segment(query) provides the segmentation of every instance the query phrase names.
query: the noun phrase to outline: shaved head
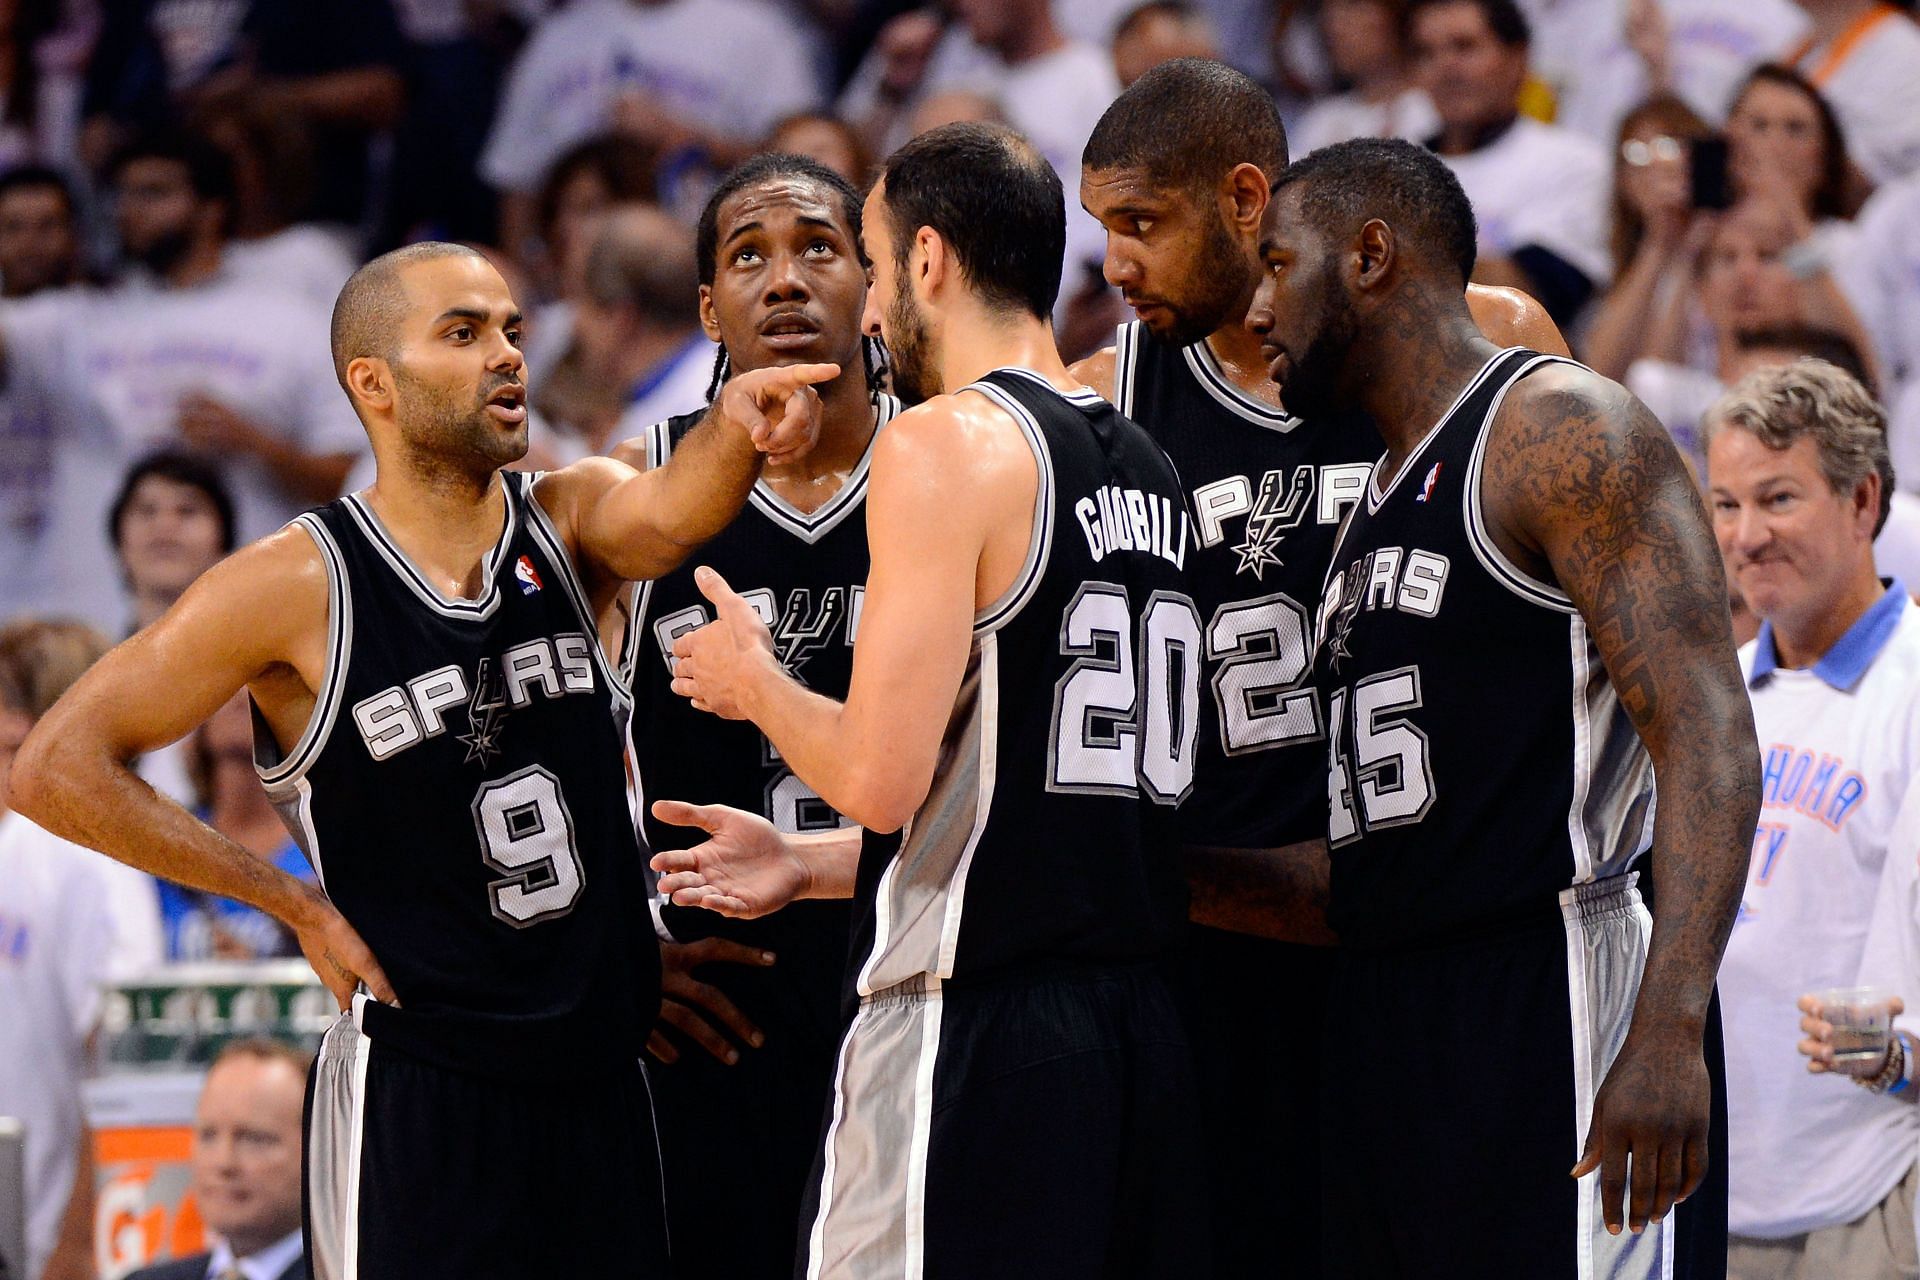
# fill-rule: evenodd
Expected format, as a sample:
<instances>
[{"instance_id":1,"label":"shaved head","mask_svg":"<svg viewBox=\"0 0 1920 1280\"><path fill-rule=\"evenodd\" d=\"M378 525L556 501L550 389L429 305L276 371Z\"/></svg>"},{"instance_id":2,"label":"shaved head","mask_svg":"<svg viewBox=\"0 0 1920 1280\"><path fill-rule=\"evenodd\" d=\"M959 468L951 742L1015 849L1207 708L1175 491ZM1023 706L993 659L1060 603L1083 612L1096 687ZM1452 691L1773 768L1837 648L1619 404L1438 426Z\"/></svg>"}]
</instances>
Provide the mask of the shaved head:
<instances>
[{"instance_id":1,"label":"shaved head","mask_svg":"<svg viewBox=\"0 0 1920 1280\"><path fill-rule=\"evenodd\" d=\"M453 257L470 257L485 262L485 256L466 245L444 242L423 242L398 249L376 258L359 268L342 288L333 309L330 332L334 369L343 389L347 389L347 367L355 358L372 357L392 360L398 345L400 328L406 313L407 300L402 278L405 269L416 264Z\"/></svg>"}]
</instances>

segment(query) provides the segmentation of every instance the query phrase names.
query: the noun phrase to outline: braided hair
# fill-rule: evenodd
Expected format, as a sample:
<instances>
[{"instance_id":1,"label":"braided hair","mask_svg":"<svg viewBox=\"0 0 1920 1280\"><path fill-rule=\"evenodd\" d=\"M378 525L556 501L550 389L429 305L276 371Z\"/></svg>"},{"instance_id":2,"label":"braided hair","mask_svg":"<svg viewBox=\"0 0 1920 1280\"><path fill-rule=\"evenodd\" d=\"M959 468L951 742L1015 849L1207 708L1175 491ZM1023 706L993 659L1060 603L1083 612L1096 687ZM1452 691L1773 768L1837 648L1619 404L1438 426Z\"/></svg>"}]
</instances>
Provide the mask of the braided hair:
<instances>
[{"instance_id":1,"label":"braided hair","mask_svg":"<svg viewBox=\"0 0 1920 1280\"><path fill-rule=\"evenodd\" d=\"M711 287L716 276L719 235L718 212L725 201L746 188L779 179L798 179L823 187L837 206L862 267L869 266L861 240L862 198L847 179L811 158L789 153L769 153L752 157L727 173L715 188L703 208L696 227L696 252L700 284ZM888 371L884 346L876 339L862 335L861 350L866 386L871 400L885 392ZM717 351L706 398L711 402L732 371L724 343Z\"/></svg>"}]
</instances>

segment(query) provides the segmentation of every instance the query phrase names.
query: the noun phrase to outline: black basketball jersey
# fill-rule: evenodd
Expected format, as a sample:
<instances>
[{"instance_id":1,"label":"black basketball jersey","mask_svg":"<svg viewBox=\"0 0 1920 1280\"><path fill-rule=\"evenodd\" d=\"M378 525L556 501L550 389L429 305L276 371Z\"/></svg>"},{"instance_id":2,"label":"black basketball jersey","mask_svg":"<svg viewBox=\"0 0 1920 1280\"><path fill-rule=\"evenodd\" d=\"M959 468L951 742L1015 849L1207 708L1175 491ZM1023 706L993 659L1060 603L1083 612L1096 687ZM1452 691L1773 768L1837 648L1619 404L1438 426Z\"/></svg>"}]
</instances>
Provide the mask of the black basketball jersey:
<instances>
[{"instance_id":1,"label":"black basketball jersey","mask_svg":"<svg viewBox=\"0 0 1920 1280\"><path fill-rule=\"evenodd\" d=\"M752 605L772 632L784 667L816 693L844 699L851 677L853 646L869 568L865 516L868 458L864 455L833 498L810 515L790 506L766 483L756 485L740 514L680 569L635 587L620 667L634 701L633 747L641 788L648 800L667 798L703 804L719 803L762 815L784 832L815 831L849 824L786 766L765 736L750 722L725 720L702 711L671 691L672 645L679 635L712 621L712 608L692 579L696 565L711 566ZM845 966L851 903L809 900L755 921L733 920L699 908L663 907L668 928L679 941L717 935L772 949L780 957L774 976L799 990L823 989L831 1011ZM703 410L658 423L646 433L650 464L659 467L706 414ZM706 838L701 831L658 822L643 810L647 844L656 849L685 848ZM898 401L885 395L876 408L881 427L898 411Z\"/></svg>"},{"instance_id":2,"label":"black basketball jersey","mask_svg":"<svg viewBox=\"0 0 1920 1280\"><path fill-rule=\"evenodd\" d=\"M624 766L627 696L603 658L590 609L568 554L533 493L533 476L504 472L505 520L501 539L484 563L485 590L473 600L445 598L416 570L359 495L348 496L296 519L321 550L329 578L329 660L308 730L283 759L270 733L256 733L261 777L334 904L367 942L407 1011L481 1017L526 1028L592 1025L610 1050L634 1049L658 1006L658 971Z\"/></svg>"},{"instance_id":3,"label":"black basketball jersey","mask_svg":"<svg viewBox=\"0 0 1920 1280\"><path fill-rule=\"evenodd\" d=\"M1205 341L1175 348L1137 321L1120 326L1116 349L1115 404L1163 446L1177 468L1197 524L1188 578L1204 623L1205 659L1200 763L1193 800L1182 808L1182 832L1194 843L1234 847L1269 847L1324 835L1324 718L1310 679L1312 621L1340 518L1361 492L1382 443L1365 415L1309 424L1250 397L1234 385Z\"/></svg>"},{"instance_id":4,"label":"black basketball jersey","mask_svg":"<svg viewBox=\"0 0 1920 1280\"><path fill-rule=\"evenodd\" d=\"M1550 910L1563 889L1625 871L1649 843L1653 787L1651 762L1610 683L1585 620L1564 592L1521 571L1501 552L1483 524L1482 467L1489 426L1513 383L1556 358L1516 348L1492 358L1382 491L1374 477L1339 537L1320 609L1315 673L1329 716L1328 802L1332 869L1331 922L1346 944L1375 946L1460 936Z\"/></svg>"},{"instance_id":5,"label":"black basketball jersey","mask_svg":"<svg viewBox=\"0 0 1920 1280\"><path fill-rule=\"evenodd\" d=\"M1034 452L1040 474L1032 537L1024 569L1002 598L976 616L965 674L947 726L931 791L898 840L870 838L862 857L856 896L854 992L862 996L917 978L961 979L1048 963L1129 961L1159 955L1185 916L1185 891L1176 852L1175 809L1193 788L1198 732L1200 621L1183 579L1192 528L1171 464L1147 435L1092 391L1063 395L1030 370L1003 367L968 387L1012 416Z\"/></svg>"}]
</instances>

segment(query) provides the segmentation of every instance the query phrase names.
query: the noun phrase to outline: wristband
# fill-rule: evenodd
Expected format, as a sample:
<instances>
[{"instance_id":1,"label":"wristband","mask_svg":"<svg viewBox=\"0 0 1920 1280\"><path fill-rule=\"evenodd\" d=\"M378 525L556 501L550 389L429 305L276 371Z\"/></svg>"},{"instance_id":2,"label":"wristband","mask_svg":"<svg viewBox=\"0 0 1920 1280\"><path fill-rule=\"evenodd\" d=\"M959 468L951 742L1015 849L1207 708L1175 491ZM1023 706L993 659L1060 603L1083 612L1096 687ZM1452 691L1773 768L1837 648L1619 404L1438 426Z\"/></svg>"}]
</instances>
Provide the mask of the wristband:
<instances>
[{"instance_id":1,"label":"wristband","mask_svg":"<svg viewBox=\"0 0 1920 1280\"><path fill-rule=\"evenodd\" d=\"M1913 1081L1916 1064L1916 1056L1911 1038L1900 1032L1895 1032L1892 1038L1902 1046L1902 1068L1898 1078L1887 1090L1888 1095L1897 1095L1904 1091Z\"/></svg>"},{"instance_id":2,"label":"wristband","mask_svg":"<svg viewBox=\"0 0 1920 1280\"><path fill-rule=\"evenodd\" d=\"M1872 1077L1854 1077L1854 1083L1874 1093L1898 1092L1908 1081L1908 1055L1904 1038L1896 1034L1890 1037L1887 1060L1881 1069Z\"/></svg>"}]
</instances>

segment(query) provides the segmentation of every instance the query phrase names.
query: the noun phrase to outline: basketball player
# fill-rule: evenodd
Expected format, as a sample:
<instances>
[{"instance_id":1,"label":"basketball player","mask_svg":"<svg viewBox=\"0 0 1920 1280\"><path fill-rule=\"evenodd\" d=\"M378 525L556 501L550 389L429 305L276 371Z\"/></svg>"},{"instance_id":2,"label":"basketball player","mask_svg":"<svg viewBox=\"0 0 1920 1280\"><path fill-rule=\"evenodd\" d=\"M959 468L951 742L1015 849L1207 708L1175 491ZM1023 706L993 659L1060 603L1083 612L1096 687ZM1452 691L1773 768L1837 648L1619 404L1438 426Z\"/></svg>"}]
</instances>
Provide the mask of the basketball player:
<instances>
[{"instance_id":1,"label":"basketball player","mask_svg":"<svg viewBox=\"0 0 1920 1280\"><path fill-rule=\"evenodd\" d=\"M803 461L766 468L740 516L700 550L699 559L733 583L772 629L781 664L812 691L844 699L868 571L865 507L869 459L877 431L897 412L898 402L877 390L875 344L861 334L868 275L859 236L861 198L840 175L798 155L768 155L750 160L724 177L704 208L697 230L700 315L708 336L722 345L715 376L808 362L835 363L842 374L821 384L821 439ZM831 1084L852 910L848 902L808 902L751 923L685 907L665 907L666 1017L685 1035L718 1051L685 1054L650 1075L656 1088L675 1272L688 1277L772 1277L792 1273L796 1229ZM687 565L634 588L621 665L634 699L633 742L643 793L725 804L762 816L784 832L834 830L846 821L807 787L753 725L701 714L670 690L673 640L713 617L708 603ZM703 420L705 409L664 421L614 454L640 468L666 462ZM644 831L649 848L683 848L696 833L649 818ZM704 1003L724 1010L716 1019L742 1041L724 1040L697 1009ZM732 960L683 975L680 969L713 959ZM684 1004L674 998L683 980L693 983Z\"/></svg>"},{"instance_id":2,"label":"basketball player","mask_svg":"<svg viewBox=\"0 0 1920 1280\"><path fill-rule=\"evenodd\" d=\"M863 234L874 272L865 330L885 336L902 399L922 401L878 433L867 500L872 563L845 703L811 692L781 668L775 640L749 603L705 567L698 574L718 620L677 640L675 687L700 708L756 723L791 768L829 804L873 832L863 856L845 834L779 836L766 821L719 807L656 804L656 816L709 829L710 842L655 859L677 901L755 916L800 897L857 895L851 1021L841 1047L817 1194L803 1225L806 1277L1162 1277L1205 1273L1204 1236L1196 1240L1188 1052L1157 964L1184 911L1172 818L1192 784L1198 723L1200 622L1180 574L1191 532L1170 463L1148 437L1067 374L1049 328L1066 234L1061 186L1046 160L1010 130L968 123L930 130L893 155L864 207Z\"/></svg>"},{"instance_id":3,"label":"basketball player","mask_svg":"<svg viewBox=\"0 0 1920 1280\"><path fill-rule=\"evenodd\" d=\"M1669 1212L1701 1184L1710 1140L1710 1076L1704 1043L1716 970L1737 909L1759 797L1758 752L1730 637L1723 577L1694 483L1660 423L1622 388L1565 359L1498 347L1478 331L1460 293L1474 262L1475 220L1457 181L1433 154L1406 142L1368 140L1329 147L1282 172L1262 227L1263 282L1249 315L1286 404L1310 420L1355 405L1377 423L1387 447L1339 534L1318 613L1315 676L1327 715L1331 922L1340 939L1324 1042L1351 1048L1327 1081L1327 1272L1339 1276L1666 1277L1724 1270L1724 1190L1677 1212L1718 1218L1718 1262L1680 1246ZM1652 836L1657 915L1649 917L1632 869Z\"/></svg>"},{"instance_id":4,"label":"basketball player","mask_svg":"<svg viewBox=\"0 0 1920 1280\"><path fill-rule=\"evenodd\" d=\"M153 873L254 905L286 922L344 1011L324 1040L309 1095L307 1246L315 1277L663 1275L665 1250L649 1100L636 1055L658 1003L658 966L621 757L627 703L594 638L594 620L619 581L667 572L740 508L767 448L778 458L809 443L815 399L805 386L839 370L805 365L738 380L725 418L690 435L669 465L644 474L602 458L539 477L501 470L528 447L518 312L501 277L476 252L430 243L377 258L348 281L334 309L334 364L379 460L377 484L312 512L209 570L166 615L104 658L48 715L15 766L20 808L51 829ZM124 762L181 736L244 687L254 700L261 776L322 880L317 891L226 840L144 786Z\"/></svg>"},{"instance_id":5,"label":"basketball player","mask_svg":"<svg viewBox=\"0 0 1920 1280\"><path fill-rule=\"evenodd\" d=\"M1156 66L1109 106L1087 144L1079 197L1107 230L1106 276L1136 308L1138 319L1121 327L1117 345L1075 366L1074 373L1144 427L1174 459L1199 525L1188 575L1206 626L1199 769L1193 798L1180 810L1198 922L1188 937L1181 994L1201 1076L1218 1274L1235 1277L1270 1272L1275 1231L1294 1238L1282 1275L1317 1275L1319 1000L1331 961L1323 949L1297 945L1331 941L1324 924L1325 866L1324 717L1311 689L1309 631L1337 525L1381 450L1378 433L1352 406L1309 423L1287 413L1243 319L1261 276L1257 241L1270 178L1288 163L1287 140L1272 97L1246 76L1217 61L1182 57ZM1565 348L1544 311L1522 293L1468 287L1475 319L1496 342ZM1249 863L1247 849L1282 851Z\"/></svg>"}]
</instances>

